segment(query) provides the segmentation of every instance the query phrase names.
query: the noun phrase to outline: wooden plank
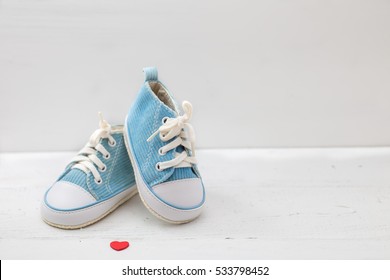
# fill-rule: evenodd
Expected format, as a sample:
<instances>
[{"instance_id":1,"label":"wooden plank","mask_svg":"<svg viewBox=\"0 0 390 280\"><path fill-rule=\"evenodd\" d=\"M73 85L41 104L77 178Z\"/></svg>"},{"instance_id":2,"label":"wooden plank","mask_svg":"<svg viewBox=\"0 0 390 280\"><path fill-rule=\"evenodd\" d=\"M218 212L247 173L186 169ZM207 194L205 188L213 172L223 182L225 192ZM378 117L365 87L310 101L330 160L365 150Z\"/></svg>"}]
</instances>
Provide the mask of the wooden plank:
<instances>
[{"instance_id":1,"label":"wooden plank","mask_svg":"<svg viewBox=\"0 0 390 280\"><path fill-rule=\"evenodd\" d=\"M207 191L207 204L204 212L199 219L189 224L179 226L167 224L156 219L145 209L137 196L100 222L84 229L69 231L52 228L40 220L39 209L44 191L56 178L74 153L19 153L0 154L0 259L19 258L63 258L67 259L78 258L94 259L117 258L174 258L197 259L212 258L230 259L234 258L287 259L336 259L341 258L360 259L390 258L390 180L390 148L342 148L336 149L267 149L233 150L200 150L198 156ZM113 240L129 240L132 245L130 249L120 253L111 250L108 243Z\"/></svg>"}]
</instances>

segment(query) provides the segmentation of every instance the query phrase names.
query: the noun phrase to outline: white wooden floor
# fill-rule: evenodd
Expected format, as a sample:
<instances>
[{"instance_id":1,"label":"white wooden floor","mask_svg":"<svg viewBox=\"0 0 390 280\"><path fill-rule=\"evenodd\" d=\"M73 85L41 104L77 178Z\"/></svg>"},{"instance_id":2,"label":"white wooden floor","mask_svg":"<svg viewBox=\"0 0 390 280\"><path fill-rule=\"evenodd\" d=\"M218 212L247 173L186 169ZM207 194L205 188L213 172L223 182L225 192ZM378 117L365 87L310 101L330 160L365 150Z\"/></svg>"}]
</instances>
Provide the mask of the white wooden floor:
<instances>
[{"instance_id":1,"label":"white wooden floor","mask_svg":"<svg viewBox=\"0 0 390 280\"><path fill-rule=\"evenodd\" d=\"M62 153L0 154L0 259L202 259L390 259L390 148L349 148L345 149L263 149L241 150L200 150L198 156L207 191L207 205L201 217L192 223L180 226L167 224L156 219L145 209L137 195L99 223L80 230L62 230L50 227L41 221L39 210L44 191L56 178L74 153ZM128 240L132 247L120 252L114 251L108 246L112 240Z\"/></svg>"}]
</instances>

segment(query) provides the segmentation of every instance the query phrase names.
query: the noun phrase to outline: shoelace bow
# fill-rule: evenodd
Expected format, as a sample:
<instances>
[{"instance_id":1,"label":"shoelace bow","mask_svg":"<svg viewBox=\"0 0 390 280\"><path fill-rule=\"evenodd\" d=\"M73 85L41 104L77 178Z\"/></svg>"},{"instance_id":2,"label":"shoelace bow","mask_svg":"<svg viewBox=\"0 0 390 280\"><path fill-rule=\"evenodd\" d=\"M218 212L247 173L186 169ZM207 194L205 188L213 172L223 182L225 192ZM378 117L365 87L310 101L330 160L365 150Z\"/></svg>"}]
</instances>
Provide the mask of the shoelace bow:
<instances>
[{"instance_id":1,"label":"shoelace bow","mask_svg":"<svg viewBox=\"0 0 390 280\"><path fill-rule=\"evenodd\" d=\"M101 153L105 159L109 159L110 154L103 145L99 143L101 139L108 138L109 145L114 146L116 143L114 139L111 134L111 125L105 120L104 120L101 112L99 112L99 119L100 117L99 126L100 128L95 131L91 136L88 142L84 148L80 150L77 156L72 159L70 163L73 164L72 168L76 168L81 170L85 172L91 171L95 180L97 184L102 184L102 179L99 172L103 172L106 170L106 166L97 156L97 152Z\"/></svg>"},{"instance_id":2,"label":"shoelace bow","mask_svg":"<svg viewBox=\"0 0 390 280\"><path fill-rule=\"evenodd\" d=\"M180 145L184 147L183 151L179 153L175 151L175 157L171 160L157 163L156 168L161 171L171 167L179 168L184 167L190 167L197 162L195 155L195 135L193 127L189 122L192 116L192 106L190 102L184 101L182 104L184 114L175 118L164 118L164 122L147 140L149 143L158 133L163 143L176 137L176 139L159 149L159 155L165 155L168 151L176 149Z\"/></svg>"}]
</instances>

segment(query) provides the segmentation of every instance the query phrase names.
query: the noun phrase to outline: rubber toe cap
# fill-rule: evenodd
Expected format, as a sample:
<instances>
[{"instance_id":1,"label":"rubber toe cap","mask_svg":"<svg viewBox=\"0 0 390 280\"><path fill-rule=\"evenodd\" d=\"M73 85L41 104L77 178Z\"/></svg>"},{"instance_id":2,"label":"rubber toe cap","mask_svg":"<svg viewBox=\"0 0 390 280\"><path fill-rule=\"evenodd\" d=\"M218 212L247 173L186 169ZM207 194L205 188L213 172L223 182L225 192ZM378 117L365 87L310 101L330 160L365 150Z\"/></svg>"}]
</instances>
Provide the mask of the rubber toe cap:
<instances>
[{"instance_id":1,"label":"rubber toe cap","mask_svg":"<svg viewBox=\"0 0 390 280\"><path fill-rule=\"evenodd\" d=\"M81 187L72 183L63 181L59 181L54 184L47 192L45 198L45 202L49 207L60 210L66 210L78 208L83 207L96 202L96 200L91 194Z\"/></svg>"},{"instance_id":2,"label":"rubber toe cap","mask_svg":"<svg viewBox=\"0 0 390 280\"><path fill-rule=\"evenodd\" d=\"M197 178L192 178L190 179L185 179L167 182L157 185L153 187L153 191L155 195L165 202L174 207L190 209L196 208L202 206L204 199L204 190L203 185L201 179Z\"/></svg>"}]
</instances>

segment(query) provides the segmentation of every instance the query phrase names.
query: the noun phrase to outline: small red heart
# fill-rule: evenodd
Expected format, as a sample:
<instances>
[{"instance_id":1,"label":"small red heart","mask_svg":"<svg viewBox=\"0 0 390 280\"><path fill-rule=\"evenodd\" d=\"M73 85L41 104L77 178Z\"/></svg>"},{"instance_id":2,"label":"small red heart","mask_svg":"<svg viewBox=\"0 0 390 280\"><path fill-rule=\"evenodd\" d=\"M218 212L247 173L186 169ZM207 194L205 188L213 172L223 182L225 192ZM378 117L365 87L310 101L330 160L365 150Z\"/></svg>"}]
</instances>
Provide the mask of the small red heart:
<instances>
[{"instance_id":1,"label":"small red heart","mask_svg":"<svg viewBox=\"0 0 390 280\"><path fill-rule=\"evenodd\" d=\"M125 249L129 247L129 242L125 241L114 241L110 243L111 248L117 251L120 251Z\"/></svg>"}]
</instances>

